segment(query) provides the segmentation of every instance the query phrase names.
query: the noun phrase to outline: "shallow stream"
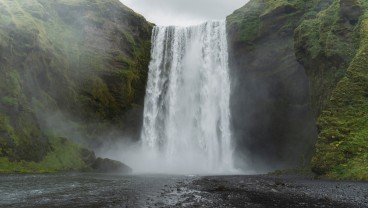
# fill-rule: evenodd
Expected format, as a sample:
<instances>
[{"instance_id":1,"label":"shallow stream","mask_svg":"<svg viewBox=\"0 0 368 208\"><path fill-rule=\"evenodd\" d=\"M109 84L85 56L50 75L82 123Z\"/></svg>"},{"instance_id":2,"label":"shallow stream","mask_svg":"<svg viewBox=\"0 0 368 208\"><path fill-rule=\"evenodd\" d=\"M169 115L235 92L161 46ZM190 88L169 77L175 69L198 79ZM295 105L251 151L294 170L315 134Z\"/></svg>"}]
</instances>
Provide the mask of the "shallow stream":
<instances>
[{"instance_id":1,"label":"shallow stream","mask_svg":"<svg viewBox=\"0 0 368 208\"><path fill-rule=\"evenodd\" d=\"M131 175L127 176L85 173L70 173L66 174L16 175L0 175L0 207L14 208L31 207L130 207L156 207L169 206L173 204L177 204L182 197L177 191L175 187L179 184L187 184L197 177L189 176L151 175Z\"/></svg>"}]
</instances>

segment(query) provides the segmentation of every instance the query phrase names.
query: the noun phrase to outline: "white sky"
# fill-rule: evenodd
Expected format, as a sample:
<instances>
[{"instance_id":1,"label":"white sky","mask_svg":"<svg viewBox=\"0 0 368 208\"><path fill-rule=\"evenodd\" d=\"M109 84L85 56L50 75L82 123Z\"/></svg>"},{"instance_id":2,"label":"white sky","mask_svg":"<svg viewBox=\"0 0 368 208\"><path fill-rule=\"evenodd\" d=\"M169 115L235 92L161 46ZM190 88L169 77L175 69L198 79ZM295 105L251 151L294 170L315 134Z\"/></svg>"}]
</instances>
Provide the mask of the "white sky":
<instances>
[{"instance_id":1,"label":"white sky","mask_svg":"<svg viewBox=\"0 0 368 208\"><path fill-rule=\"evenodd\" d=\"M207 20L218 20L223 19L230 14L235 10L245 5L248 0L119 0L124 4L143 16L149 21L158 25L178 25L182 26L193 25L201 23Z\"/></svg>"}]
</instances>

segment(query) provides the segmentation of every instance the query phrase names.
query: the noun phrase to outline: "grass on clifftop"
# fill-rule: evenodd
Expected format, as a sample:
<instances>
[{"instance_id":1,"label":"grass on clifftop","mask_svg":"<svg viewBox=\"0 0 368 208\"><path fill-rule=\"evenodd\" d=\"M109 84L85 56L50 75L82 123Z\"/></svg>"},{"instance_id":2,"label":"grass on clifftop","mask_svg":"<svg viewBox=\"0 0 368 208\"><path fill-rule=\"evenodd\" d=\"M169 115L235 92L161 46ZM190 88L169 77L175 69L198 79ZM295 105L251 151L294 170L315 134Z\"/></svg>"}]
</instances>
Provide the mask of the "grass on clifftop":
<instances>
[{"instance_id":1,"label":"grass on clifftop","mask_svg":"<svg viewBox=\"0 0 368 208\"><path fill-rule=\"evenodd\" d=\"M233 27L237 28L237 30L236 35L234 39L238 41L242 41L247 42L249 43L257 38L259 34L260 30L260 22L261 24L260 17L261 13L264 6L263 3L262 4L260 0L255 0L248 2L245 6L237 10L231 15L227 17L228 30L232 30Z\"/></svg>"}]
</instances>

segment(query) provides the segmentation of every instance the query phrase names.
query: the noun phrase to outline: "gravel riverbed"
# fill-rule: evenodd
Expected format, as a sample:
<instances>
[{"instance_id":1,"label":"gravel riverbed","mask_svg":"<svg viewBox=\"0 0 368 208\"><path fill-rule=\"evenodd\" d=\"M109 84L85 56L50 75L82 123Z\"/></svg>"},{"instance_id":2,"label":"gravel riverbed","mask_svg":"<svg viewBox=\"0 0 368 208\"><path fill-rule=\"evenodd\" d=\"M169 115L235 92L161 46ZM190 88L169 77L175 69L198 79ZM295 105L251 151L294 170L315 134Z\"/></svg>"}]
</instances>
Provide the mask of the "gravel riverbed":
<instances>
[{"instance_id":1,"label":"gravel riverbed","mask_svg":"<svg viewBox=\"0 0 368 208\"><path fill-rule=\"evenodd\" d=\"M311 178L299 176L283 176L261 175L253 176L210 176L197 178L187 184L179 183L176 186L175 192L181 195L181 199L177 204L166 207L261 207L280 207L284 208L291 207L309 207L342 208L368 207L368 182L362 182L335 181L315 180ZM168 192L163 195L171 195Z\"/></svg>"},{"instance_id":2,"label":"gravel riverbed","mask_svg":"<svg viewBox=\"0 0 368 208\"><path fill-rule=\"evenodd\" d=\"M0 175L0 208L11 208L38 208L65 207L69 208L80 207L96 208L103 207L124 208L155 207L203 207L207 208L262 207L279 207L283 208L294 207L352 208L359 207L368 207L368 182L358 182L314 180L308 177L292 176L257 175L251 176L205 176L183 175L113 175L86 173L67 173L65 174L56 174L24 175L20 174Z\"/></svg>"}]
</instances>

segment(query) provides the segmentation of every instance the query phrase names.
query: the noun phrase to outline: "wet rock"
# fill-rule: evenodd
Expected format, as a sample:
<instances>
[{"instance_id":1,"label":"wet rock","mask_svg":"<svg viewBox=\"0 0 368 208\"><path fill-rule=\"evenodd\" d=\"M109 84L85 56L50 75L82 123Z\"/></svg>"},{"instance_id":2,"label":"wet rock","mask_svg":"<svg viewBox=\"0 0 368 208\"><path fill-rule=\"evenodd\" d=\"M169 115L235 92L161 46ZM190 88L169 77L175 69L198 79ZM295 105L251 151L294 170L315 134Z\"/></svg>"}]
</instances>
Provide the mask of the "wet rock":
<instances>
[{"instance_id":1,"label":"wet rock","mask_svg":"<svg viewBox=\"0 0 368 208\"><path fill-rule=\"evenodd\" d=\"M308 81L303 68L299 64L295 56L293 43L294 31L297 26L304 11L304 4L298 4L294 1L249 1L246 5L227 17L229 48L229 62L232 81L236 83L232 89L231 104L231 115L234 128L232 133L236 144L237 154L246 161L246 154L258 159L256 163L261 169L262 163L272 166L276 164L288 167L298 166L305 161L305 155L311 156L314 145L313 141L316 137L315 125L309 111L309 91ZM281 96L285 103L281 104ZM248 109L253 109L250 114ZM296 131L291 132L290 128Z\"/></svg>"},{"instance_id":2,"label":"wet rock","mask_svg":"<svg viewBox=\"0 0 368 208\"><path fill-rule=\"evenodd\" d=\"M128 166L124 164L121 162L105 158L97 158L92 165L93 170L97 172L104 173L115 173L128 174L132 172L132 169Z\"/></svg>"},{"instance_id":3,"label":"wet rock","mask_svg":"<svg viewBox=\"0 0 368 208\"><path fill-rule=\"evenodd\" d=\"M94 152L85 148L83 148L80 153L80 156L83 161L84 163L85 161L85 164L89 166L93 165L96 160L96 157Z\"/></svg>"}]
</instances>

